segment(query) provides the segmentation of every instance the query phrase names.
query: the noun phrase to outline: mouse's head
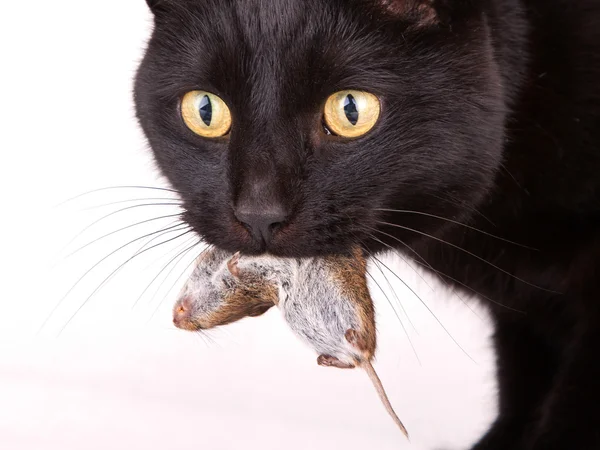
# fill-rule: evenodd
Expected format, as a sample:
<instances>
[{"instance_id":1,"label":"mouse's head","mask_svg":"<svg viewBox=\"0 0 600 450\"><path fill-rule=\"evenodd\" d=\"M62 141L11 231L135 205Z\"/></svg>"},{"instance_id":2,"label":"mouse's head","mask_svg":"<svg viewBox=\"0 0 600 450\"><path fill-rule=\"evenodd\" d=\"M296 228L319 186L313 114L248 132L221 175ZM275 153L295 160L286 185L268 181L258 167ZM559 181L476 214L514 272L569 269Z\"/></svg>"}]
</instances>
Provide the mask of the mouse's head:
<instances>
[{"instance_id":1,"label":"mouse's head","mask_svg":"<svg viewBox=\"0 0 600 450\"><path fill-rule=\"evenodd\" d=\"M199 258L195 269L182 291L174 307L173 316L173 323L179 328L191 331L209 329L234 322L246 317L253 317L261 315L274 305L278 295L277 286L258 274L246 271L240 274L236 267L239 256L218 249L210 249Z\"/></svg>"}]
</instances>

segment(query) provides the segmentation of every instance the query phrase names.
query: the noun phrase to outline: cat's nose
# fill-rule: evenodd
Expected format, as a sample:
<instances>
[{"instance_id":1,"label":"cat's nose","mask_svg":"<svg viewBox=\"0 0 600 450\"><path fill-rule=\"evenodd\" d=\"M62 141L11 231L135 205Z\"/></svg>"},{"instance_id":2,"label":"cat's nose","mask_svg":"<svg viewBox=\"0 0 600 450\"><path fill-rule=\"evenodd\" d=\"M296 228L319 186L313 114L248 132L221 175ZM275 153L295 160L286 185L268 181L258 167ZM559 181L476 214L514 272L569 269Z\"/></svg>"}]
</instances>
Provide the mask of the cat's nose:
<instances>
[{"instance_id":1,"label":"cat's nose","mask_svg":"<svg viewBox=\"0 0 600 450\"><path fill-rule=\"evenodd\" d=\"M249 208L245 207L237 208L235 212L236 218L245 225L257 240L261 240L268 244L271 240L274 232L287 218L287 213L283 207L279 205L273 205L266 208Z\"/></svg>"}]
</instances>

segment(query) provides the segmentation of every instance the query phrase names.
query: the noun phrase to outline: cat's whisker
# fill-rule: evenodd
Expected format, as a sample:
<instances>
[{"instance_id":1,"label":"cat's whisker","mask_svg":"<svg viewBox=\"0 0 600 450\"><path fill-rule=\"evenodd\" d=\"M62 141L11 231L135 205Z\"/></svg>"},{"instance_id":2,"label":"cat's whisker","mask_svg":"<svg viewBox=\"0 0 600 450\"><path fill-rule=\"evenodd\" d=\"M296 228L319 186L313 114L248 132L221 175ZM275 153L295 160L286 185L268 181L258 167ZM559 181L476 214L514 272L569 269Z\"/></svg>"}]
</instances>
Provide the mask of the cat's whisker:
<instances>
[{"instance_id":1,"label":"cat's whisker","mask_svg":"<svg viewBox=\"0 0 600 450\"><path fill-rule=\"evenodd\" d=\"M483 262L505 274L529 286L554 294L560 294L560 293L534 284L514 275L507 271L479 256L457 245L427 233L408 227L402 225L379 221L378 224L402 229L421 235L445 244L457 249Z\"/></svg>"},{"instance_id":2,"label":"cat's whisker","mask_svg":"<svg viewBox=\"0 0 600 450\"><path fill-rule=\"evenodd\" d=\"M57 310L79 284L97 267L104 261L116 253L130 245L147 237L156 236L148 242L150 242L169 232L177 231L177 228L183 229L181 224L178 224L150 233L132 240L113 251L96 263L89 269L77 280L60 300L59 300L41 326L38 331L38 335L53 316Z\"/></svg>"},{"instance_id":3,"label":"cat's whisker","mask_svg":"<svg viewBox=\"0 0 600 450\"><path fill-rule=\"evenodd\" d=\"M158 265L160 266L165 261L172 257L176 253L182 249L190 244L193 239L198 238L194 236L193 235L170 250L166 252L161 256L151 261L142 269L144 272L149 270L150 268Z\"/></svg>"},{"instance_id":4,"label":"cat's whisker","mask_svg":"<svg viewBox=\"0 0 600 450\"><path fill-rule=\"evenodd\" d=\"M167 292L170 292L173 288L185 274L192 264L193 264L206 252L210 250L213 246L208 246L193 259L189 264L185 266L181 274L180 275L171 286ZM162 300L161 300L156 308L150 317L147 323L151 322L154 317L160 308L166 297L166 293Z\"/></svg>"},{"instance_id":5,"label":"cat's whisker","mask_svg":"<svg viewBox=\"0 0 600 450\"><path fill-rule=\"evenodd\" d=\"M381 268L377 263L372 252L365 248L365 250L373 260L374 263L379 270L386 281L389 287L396 299L402 311L406 317L414 331L418 333L414 325L397 294L395 290L389 280L385 274L381 269ZM377 239L372 235L368 236L373 239Z\"/></svg>"},{"instance_id":6,"label":"cat's whisker","mask_svg":"<svg viewBox=\"0 0 600 450\"><path fill-rule=\"evenodd\" d=\"M162 287L179 264L195 247L201 243L201 241L198 241L181 252L176 256L177 260L172 266L155 291L148 304L152 304L154 300L162 288ZM167 296L172 290L179 281L182 275L186 272L190 265L189 263L185 268L183 272L180 276L176 278L175 282L170 286L162 300L158 304L154 310L148 321L149 322L152 320L162 305ZM166 266L160 271L162 272L169 266ZM168 263L171 264L172 260Z\"/></svg>"},{"instance_id":7,"label":"cat's whisker","mask_svg":"<svg viewBox=\"0 0 600 450\"><path fill-rule=\"evenodd\" d=\"M178 252L176 256L171 259L160 271L150 284L152 284L158 277L162 273L172 264L172 266L163 279L160 283L158 287L151 298L148 303L152 304L156 296L157 296L165 282L169 279L170 276L177 267L180 262L196 247L202 243L202 240L196 239L192 245L188 245L183 251ZM175 285L174 283L167 292L167 294L172 290ZM180 278L178 276L176 283ZM151 286L149 285L147 289L144 292ZM189 267L189 265L185 268Z\"/></svg>"},{"instance_id":8,"label":"cat's whisker","mask_svg":"<svg viewBox=\"0 0 600 450\"><path fill-rule=\"evenodd\" d=\"M410 342L407 331L395 307L385 292L373 276L367 271L367 273L376 284L384 295L392 308L407 336ZM378 266L378 268L388 284L399 305L413 329L416 331L416 329L405 309L388 279ZM360 246L370 257L372 254L364 244L362 240L358 238L355 234L351 232L360 244ZM369 234L369 238L374 238L373 234ZM351 218L348 216L349 220Z\"/></svg>"},{"instance_id":9,"label":"cat's whisker","mask_svg":"<svg viewBox=\"0 0 600 450\"><path fill-rule=\"evenodd\" d=\"M524 189L513 174L511 173L505 163L501 162L500 165L501 169L505 171L510 177L514 182L516 185L520 190L524 190Z\"/></svg>"},{"instance_id":10,"label":"cat's whisker","mask_svg":"<svg viewBox=\"0 0 600 450\"><path fill-rule=\"evenodd\" d=\"M55 208L59 207L83 197L89 195L96 193L110 190L125 189L129 189L152 190L161 191L175 193L181 196L181 192L173 189L161 187L145 186L110 186L96 189L92 190L82 193L63 201L55 206Z\"/></svg>"},{"instance_id":11,"label":"cat's whisker","mask_svg":"<svg viewBox=\"0 0 600 450\"><path fill-rule=\"evenodd\" d=\"M78 248L63 258L66 259L71 257L88 247L106 238L118 233L134 227L155 221L165 219L176 217L180 217L182 215L179 213L173 214L156 217L142 221L123 227L119 229L106 234ZM184 224L177 220L176 224Z\"/></svg>"},{"instance_id":12,"label":"cat's whisker","mask_svg":"<svg viewBox=\"0 0 600 450\"><path fill-rule=\"evenodd\" d=\"M110 206L121 204L137 202L166 201L173 202L171 203L176 206L184 204L182 200L176 198L158 197L150 197L146 198L139 198L123 200L115 201L87 207L82 209L81 211L87 211L94 210Z\"/></svg>"},{"instance_id":13,"label":"cat's whisker","mask_svg":"<svg viewBox=\"0 0 600 450\"><path fill-rule=\"evenodd\" d=\"M77 309L60 330L59 335L60 336L72 321L75 317L85 306L96 293L117 273L127 264L134 259L138 257L142 254L146 252L173 241L193 231L188 229L187 231L167 240L151 246L143 250L138 252L124 262L120 265L105 278L100 284L84 301Z\"/></svg>"},{"instance_id":14,"label":"cat's whisker","mask_svg":"<svg viewBox=\"0 0 600 450\"><path fill-rule=\"evenodd\" d=\"M531 250L535 251L539 251L538 249L522 244L516 242L487 232L471 226L467 224L440 216L428 213L418 211L408 210L401 210L381 208L377 208L376 211L399 213L421 215L441 220L461 226L491 237L502 241Z\"/></svg>"},{"instance_id":15,"label":"cat's whisker","mask_svg":"<svg viewBox=\"0 0 600 450\"><path fill-rule=\"evenodd\" d=\"M477 365L477 363L469 354L458 342L431 309L416 293L408 284L385 264L378 259L374 256L372 257L380 263L393 275L411 291L419 300L425 307L438 323L459 349L472 361Z\"/></svg>"},{"instance_id":16,"label":"cat's whisker","mask_svg":"<svg viewBox=\"0 0 600 450\"><path fill-rule=\"evenodd\" d=\"M376 264L382 275L386 281L397 301L400 307L414 331L418 334L417 330L404 307L397 294L395 290L392 286L385 274L377 264ZM412 342L396 310L389 300L388 297L388 301L392 307L406 334L412 346ZM358 240L362 247L371 257L374 256L363 243L359 238ZM372 233L368 233L368 237L371 239L376 239ZM417 275L420 275L414 268L413 269ZM356 239L357 235L351 232ZM416 354L419 364L420 360Z\"/></svg>"},{"instance_id":17,"label":"cat's whisker","mask_svg":"<svg viewBox=\"0 0 600 450\"><path fill-rule=\"evenodd\" d=\"M461 209L466 209L477 215L494 227L497 227L497 225L480 211L472 205L466 204L462 201L454 197L447 192L442 195L437 195L431 192L425 192L424 194L446 203L456 206ZM414 185L413 184L404 182L395 182L399 185L405 185L413 189Z\"/></svg>"},{"instance_id":18,"label":"cat's whisker","mask_svg":"<svg viewBox=\"0 0 600 450\"><path fill-rule=\"evenodd\" d=\"M462 282L452 277L445 274L434 269L430 265L426 265L416 260L415 263L427 268L428 269L433 271L441 277L446 277L446 278L472 292L477 296L486 300L494 304L509 310L513 312L525 315L526 312L511 307L490 298L491 297L486 296ZM481 318L483 321L483 318L473 310L472 310L474 314ZM471 309L467 302L463 300L464 304ZM458 296L462 301L462 297L460 296L454 291L454 294Z\"/></svg>"},{"instance_id":19,"label":"cat's whisker","mask_svg":"<svg viewBox=\"0 0 600 450\"><path fill-rule=\"evenodd\" d=\"M468 303L447 281L442 278L437 270L433 269L433 267L412 248L399 239L397 239L400 243L408 248L415 253L417 257L423 260L424 264L421 264L417 261L413 259L414 262L421 265L422 267L426 267L433 271L437 275L437 279L443 283L449 289L451 294L455 296L476 316L480 319L483 320L483 319ZM397 249L378 239L373 237L377 241L388 248L391 252L395 254L404 260L408 264L408 262Z\"/></svg>"},{"instance_id":20,"label":"cat's whisker","mask_svg":"<svg viewBox=\"0 0 600 450\"><path fill-rule=\"evenodd\" d=\"M407 265L409 267L414 271L416 275L420 277L423 282L433 291L436 290L431 285L419 271L412 267L406 258L398 251L397 254ZM370 232L370 237L378 242L391 248L391 247L386 244L382 241L377 238ZM372 231L379 232L381 233L381 231L377 229L372 227L366 226L366 228ZM418 254L416 255L421 257ZM401 242L403 241L397 240ZM403 243L403 245L407 245Z\"/></svg>"},{"instance_id":21,"label":"cat's whisker","mask_svg":"<svg viewBox=\"0 0 600 450\"><path fill-rule=\"evenodd\" d=\"M389 288L392 292L394 296L402 311L406 317L414 332L418 335L420 334L417 329L409 315L401 300L397 294L396 291L385 273L381 268L380 264L374 259L373 261L375 265L385 280Z\"/></svg>"},{"instance_id":22,"label":"cat's whisker","mask_svg":"<svg viewBox=\"0 0 600 450\"><path fill-rule=\"evenodd\" d=\"M393 311L403 329L405 329L405 328L400 316L397 311L393 303L390 299L386 292L381 286L374 276L370 273L368 269L367 268L366 273L371 279L379 289L386 299Z\"/></svg>"},{"instance_id":23,"label":"cat's whisker","mask_svg":"<svg viewBox=\"0 0 600 450\"><path fill-rule=\"evenodd\" d=\"M169 260L150 282L135 301L132 306L132 311L136 307L139 302L144 295L150 288L162 273L181 255L185 253L193 248L202 241L198 240L191 246L189 246L190 239L187 239L183 244L183 246L187 246L183 251L180 251L180 247L183 247L181 245L175 248L176 255ZM168 272L167 276L159 286L157 292L162 286L164 282L171 272ZM175 263L174 268L178 264L180 260Z\"/></svg>"},{"instance_id":24,"label":"cat's whisker","mask_svg":"<svg viewBox=\"0 0 600 450\"><path fill-rule=\"evenodd\" d=\"M167 292L168 293L170 292L193 263L197 261L201 256L212 249L213 245L209 245L201 251L183 270L179 276L171 286ZM200 239L185 252L175 264L169 273L165 278L161 284L162 285L167 279L172 272L186 255L195 247L201 244L204 240ZM164 296L146 323L149 324L152 320L160 308L165 299ZM160 285L158 289L155 293L151 300L152 301L160 289ZM202 334L200 330L198 333Z\"/></svg>"},{"instance_id":25,"label":"cat's whisker","mask_svg":"<svg viewBox=\"0 0 600 450\"><path fill-rule=\"evenodd\" d=\"M403 331L407 338L415 356L419 364L422 365L419 357L415 347L409 334L396 309L384 290L379 284L374 277L367 269L366 274L369 276L386 298L398 320L401 326ZM385 277L380 267L376 265L384 277ZM390 283L390 287L394 293L396 295L393 289ZM396 297L400 305L401 303L397 296ZM404 311L407 318L410 321L405 311Z\"/></svg>"},{"instance_id":26,"label":"cat's whisker","mask_svg":"<svg viewBox=\"0 0 600 450\"><path fill-rule=\"evenodd\" d=\"M462 209L468 209L473 213L479 216L483 219L489 223L494 227L498 227L495 223L476 208L472 205L466 204L458 199L455 198L448 193L443 194L448 198L436 195L432 193L427 194L439 200L445 201L454 205Z\"/></svg>"},{"instance_id":27,"label":"cat's whisker","mask_svg":"<svg viewBox=\"0 0 600 450\"><path fill-rule=\"evenodd\" d=\"M101 222L119 213L143 207L176 206L178 206L168 203L149 203L145 204L141 204L129 206L110 213L96 220L87 226L77 234L67 243L63 249L63 251L67 248L76 240L83 234L91 228Z\"/></svg>"},{"instance_id":28,"label":"cat's whisker","mask_svg":"<svg viewBox=\"0 0 600 450\"><path fill-rule=\"evenodd\" d=\"M524 312L510 307L492 299L454 278L447 275L435 269L420 255L410 246L398 238L380 230L376 230L377 232L395 240L414 253L422 262L412 259L417 264L428 269L437 274L439 278L446 286L450 287L450 285L443 279L446 278L466 288L478 296L491 302L492 303L518 313L524 314ZM397 254L399 254L397 249L382 241L378 241ZM460 295L454 291L454 294L460 299L469 307L466 301L464 301Z\"/></svg>"}]
</instances>

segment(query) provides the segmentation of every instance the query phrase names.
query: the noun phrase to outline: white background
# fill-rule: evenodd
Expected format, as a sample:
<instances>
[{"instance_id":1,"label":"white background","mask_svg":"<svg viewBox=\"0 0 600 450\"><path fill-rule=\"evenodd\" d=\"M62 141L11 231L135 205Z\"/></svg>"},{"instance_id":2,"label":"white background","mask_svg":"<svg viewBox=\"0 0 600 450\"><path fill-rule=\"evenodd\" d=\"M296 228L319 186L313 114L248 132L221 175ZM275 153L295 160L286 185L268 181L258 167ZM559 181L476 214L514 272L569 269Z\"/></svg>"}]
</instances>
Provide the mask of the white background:
<instances>
[{"instance_id":1,"label":"white background","mask_svg":"<svg viewBox=\"0 0 600 450\"><path fill-rule=\"evenodd\" d=\"M0 132L2 200L0 280L0 447L4 449L308 449L412 449L416 450L467 449L493 420L495 407L494 367L486 315L474 302L470 308L428 276L425 282L397 256L385 262L414 290L475 362L466 357L423 304L388 271L387 276L405 312L376 267L370 269L390 300L372 285L378 311L380 344L376 366L396 409L410 431L413 442L407 443L385 412L363 372L318 368L315 354L293 337L274 309L261 318L248 320L202 336L175 330L170 321L172 302L198 249L165 270L140 298L147 285L186 242L181 238L140 255L86 301L107 276L145 243L139 240L106 259L78 283L78 278L120 245L169 225L172 219L158 220L128 229L98 241L67 258L70 253L101 236L137 222L178 212L175 206L143 206L114 214L78 235L86 226L112 211L145 202L139 199L169 197L164 192L139 189L108 189L62 204L66 199L96 188L125 185L166 186L154 167L145 142L135 122L131 98L132 78L151 28L151 19L143 0L35 1L8 2L0 13ZM409 343L407 333L420 359L419 363Z\"/></svg>"}]
</instances>

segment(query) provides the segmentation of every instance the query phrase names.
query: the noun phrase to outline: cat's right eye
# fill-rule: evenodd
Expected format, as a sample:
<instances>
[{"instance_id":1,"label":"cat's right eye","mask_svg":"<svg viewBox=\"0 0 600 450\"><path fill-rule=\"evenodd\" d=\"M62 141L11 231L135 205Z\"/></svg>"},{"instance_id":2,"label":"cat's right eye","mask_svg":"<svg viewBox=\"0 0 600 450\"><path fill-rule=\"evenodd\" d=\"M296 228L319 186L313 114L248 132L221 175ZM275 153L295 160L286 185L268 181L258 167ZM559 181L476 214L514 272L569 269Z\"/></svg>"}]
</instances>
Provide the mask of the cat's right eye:
<instances>
[{"instance_id":1,"label":"cat's right eye","mask_svg":"<svg viewBox=\"0 0 600 450\"><path fill-rule=\"evenodd\" d=\"M214 94L204 91L195 90L185 94L181 102L181 114L184 122L189 129L198 135L208 138L216 138L224 136L230 131L232 120L229 108L221 98Z\"/></svg>"},{"instance_id":2,"label":"cat's right eye","mask_svg":"<svg viewBox=\"0 0 600 450\"><path fill-rule=\"evenodd\" d=\"M325 133L347 138L356 138L364 135L372 129L378 121L381 111L381 106L378 97L368 92L355 90L344 90L331 95L326 102L323 113Z\"/></svg>"}]
</instances>

